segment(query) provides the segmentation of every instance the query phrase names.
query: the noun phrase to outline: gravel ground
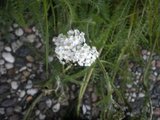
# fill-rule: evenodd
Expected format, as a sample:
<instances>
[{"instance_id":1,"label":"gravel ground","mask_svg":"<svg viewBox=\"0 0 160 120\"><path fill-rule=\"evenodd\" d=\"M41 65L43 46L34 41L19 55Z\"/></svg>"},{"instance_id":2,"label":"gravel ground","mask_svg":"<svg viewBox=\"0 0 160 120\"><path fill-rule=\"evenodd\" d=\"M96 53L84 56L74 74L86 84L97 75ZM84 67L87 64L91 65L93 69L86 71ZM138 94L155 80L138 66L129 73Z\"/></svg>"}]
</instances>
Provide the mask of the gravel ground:
<instances>
[{"instance_id":1,"label":"gravel ground","mask_svg":"<svg viewBox=\"0 0 160 120\"><path fill-rule=\"evenodd\" d=\"M80 87L74 84L70 84L66 92L68 96L62 94L60 98L46 93L46 95L42 95L42 89L36 84L39 82L45 82L46 79L44 62L40 58L44 50L41 36L34 26L27 28L23 28L17 25L18 24L13 24L10 28L8 38L4 38L0 35L0 120L23 120L27 113L33 120L54 120L75 119L75 115L71 112L75 111L77 95ZM143 107L145 103L145 98L150 97L150 104L147 109L148 113L148 116L152 116L153 120L160 120L160 55L154 53L152 54L148 51L144 49L139 56L143 64L141 65L133 61L129 61L128 67L128 71L130 78L130 82L126 83L125 86L121 84L124 78L120 76L116 78L116 85L117 89L124 88L125 98L129 105L124 105L119 102L120 105L123 106L123 110L127 116L124 118L140 115L143 111ZM88 87L83 100L81 107L81 111L80 118L86 120L98 120L100 116L101 109L96 104L101 98L97 95L95 87L96 83L91 83ZM143 84L145 79L149 79L147 93ZM49 56L49 62L52 62L54 58L51 56ZM33 110L31 114L26 111L29 109ZM147 68L147 64L150 60L151 65ZM149 69L149 73L146 73L145 69ZM40 57L36 57L38 51ZM37 51L34 54L33 49ZM144 77L145 73L147 77ZM34 108L30 107L34 105Z\"/></svg>"}]
</instances>

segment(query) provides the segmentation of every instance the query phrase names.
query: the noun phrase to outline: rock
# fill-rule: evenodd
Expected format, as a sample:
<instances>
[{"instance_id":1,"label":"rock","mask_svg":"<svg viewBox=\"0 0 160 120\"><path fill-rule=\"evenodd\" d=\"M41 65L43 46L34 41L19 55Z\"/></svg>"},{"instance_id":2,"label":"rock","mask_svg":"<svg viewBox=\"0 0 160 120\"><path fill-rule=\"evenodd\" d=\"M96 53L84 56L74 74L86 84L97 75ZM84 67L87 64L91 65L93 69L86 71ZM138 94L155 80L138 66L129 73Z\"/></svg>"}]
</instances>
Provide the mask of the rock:
<instances>
[{"instance_id":1,"label":"rock","mask_svg":"<svg viewBox=\"0 0 160 120\"><path fill-rule=\"evenodd\" d=\"M17 28L18 26L18 24L14 23L13 26L13 28Z\"/></svg>"},{"instance_id":2,"label":"rock","mask_svg":"<svg viewBox=\"0 0 160 120\"><path fill-rule=\"evenodd\" d=\"M25 59L20 58L16 58L15 65L16 68L21 68L26 65L26 63Z\"/></svg>"},{"instance_id":3,"label":"rock","mask_svg":"<svg viewBox=\"0 0 160 120\"><path fill-rule=\"evenodd\" d=\"M46 102L47 107L50 108L52 105L52 100L48 99Z\"/></svg>"},{"instance_id":4,"label":"rock","mask_svg":"<svg viewBox=\"0 0 160 120\"><path fill-rule=\"evenodd\" d=\"M7 52L3 52L2 55L2 56L6 61L10 63L14 63L15 62L15 58L14 57L11 53Z\"/></svg>"},{"instance_id":5,"label":"rock","mask_svg":"<svg viewBox=\"0 0 160 120\"><path fill-rule=\"evenodd\" d=\"M8 46L7 45L4 49L8 52L11 52L13 50Z\"/></svg>"},{"instance_id":6,"label":"rock","mask_svg":"<svg viewBox=\"0 0 160 120\"><path fill-rule=\"evenodd\" d=\"M21 90L19 94L19 97L23 98L25 96L26 92L23 90Z\"/></svg>"},{"instance_id":7,"label":"rock","mask_svg":"<svg viewBox=\"0 0 160 120\"><path fill-rule=\"evenodd\" d=\"M28 42L33 43L34 42L36 38L35 34L31 34L27 36Z\"/></svg>"},{"instance_id":8,"label":"rock","mask_svg":"<svg viewBox=\"0 0 160 120\"><path fill-rule=\"evenodd\" d=\"M38 89L34 88L30 89L28 89L27 92L28 95L30 95L34 96L38 91Z\"/></svg>"},{"instance_id":9,"label":"rock","mask_svg":"<svg viewBox=\"0 0 160 120\"><path fill-rule=\"evenodd\" d=\"M46 116L47 115L45 115L41 113L39 115L39 119L42 120L44 120Z\"/></svg>"},{"instance_id":10,"label":"rock","mask_svg":"<svg viewBox=\"0 0 160 120\"><path fill-rule=\"evenodd\" d=\"M21 113L22 109L22 107L20 106L16 106L14 109L15 112Z\"/></svg>"},{"instance_id":11,"label":"rock","mask_svg":"<svg viewBox=\"0 0 160 120\"><path fill-rule=\"evenodd\" d=\"M11 88L15 90L18 88L18 83L16 81L12 81L11 84Z\"/></svg>"},{"instance_id":12,"label":"rock","mask_svg":"<svg viewBox=\"0 0 160 120\"><path fill-rule=\"evenodd\" d=\"M14 111L13 107L10 107L6 108L6 115L10 116L11 115L15 112Z\"/></svg>"},{"instance_id":13,"label":"rock","mask_svg":"<svg viewBox=\"0 0 160 120\"><path fill-rule=\"evenodd\" d=\"M15 30L15 35L19 36L18 37L22 36L24 32L22 28L19 28Z\"/></svg>"},{"instance_id":14,"label":"rock","mask_svg":"<svg viewBox=\"0 0 160 120\"><path fill-rule=\"evenodd\" d=\"M60 109L60 103L55 104L52 108L53 113L54 112L58 112Z\"/></svg>"},{"instance_id":15,"label":"rock","mask_svg":"<svg viewBox=\"0 0 160 120\"><path fill-rule=\"evenodd\" d=\"M16 51L16 55L20 57L25 57L29 55L29 54L33 52L28 48L29 47L23 46Z\"/></svg>"},{"instance_id":16,"label":"rock","mask_svg":"<svg viewBox=\"0 0 160 120\"><path fill-rule=\"evenodd\" d=\"M14 99L12 98L7 99L9 98L5 99L5 100L1 102L1 106L4 107L10 107L15 105L17 101L16 101L15 97Z\"/></svg>"},{"instance_id":17,"label":"rock","mask_svg":"<svg viewBox=\"0 0 160 120\"><path fill-rule=\"evenodd\" d=\"M10 115L9 120L20 120L20 116L17 114L15 114L11 116Z\"/></svg>"},{"instance_id":18,"label":"rock","mask_svg":"<svg viewBox=\"0 0 160 120\"><path fill-rule=\"evenodd\" d=\"M132 86L132 84L126 84L127 88L131 88Z\"/></svg>"},{"instance_id":19,"label":"rock","mask_svg":"<svg viewBox=\"0 0 160 120\"><path fill-rule=\"evenodd\" d=\"M40 110L36 110L35 113L36 117L37 116L40 114Z\"/></svg>"},{"instance_id":20,"label":"rock","mask_svg":"<svg viewBox=\"0 0 160 120\"><path fill-rule=\"evenodd\" d=\"M11 45L13 52L16 52L23 44L24 43L18 40L16 41L11 43Z\"/></svg>"},{"instance_id":21,"label":"rock","mask_svg":"<svg viewBox=\"0 0 160 120\"><path fill-rule=\"evenodd\" d=\"M30 62L34 62L34 58L32 56L28 55L27 57L26 55L26 60Z\"/></svg>"},{"instance_id":22,"label":"rock","mask_svg":"<svg viewBox=\"0 0 160 120\"><path fill-rule=\"evenodd\" d=\"M28 80L27 84L25 88L27 89L31 89L33 85L31 80Z\"/></svg>"},{"instance_id":23,"label":"rock","mask_svg":"<svg viewBox=\"0 0 160 120\"><path fill-rule=\"evenodd\" d=\"M41 101L38 105L39 110L44 111L42 110L46 109L46 103L43 101Z\"/></svg>"},{"instance_id":24,"label":"rock","mask_svg":"<svg viewBox=\"0 0 160 120\"><path fill-rule=\"evenodd\" d=\"M5 62L3 59L0 59L0 65L3 65Z\"/></svg>"},{"instance_id":25,"label":"rock","mask_svg":"<svg viewBox=\"0 0 160 120\"><path fill-rule=\"evenodd\" d=\"M24 28L25 33L32 33L32 29L30 28Z\"/></svg>"},{"instance_id":26,"label":"rock","mask_svg":"<svg viewBox=\"0 0 160 120\"><path fill-rule=\"evenodd\" d=\"M0 114L5 114L5 109L4 108L0 108Z\"/></svg>"},{"instance_id":27,"label":"rock","mask_svg":"<svg viewBox=\"0 0 160 120\"><path fill-rule=\"evenodd\" d=\"M88 110L91 110L91 107L88 105L83 105L82 108L83 114L86 114Z\"/></svg>"},{"instance_id":28,"label":"rock","mask_svg":"<svg viewBox=\"0 0 160 120\"><path fill-rule=\"evenodd\" d=\"M10 87L8 83L0 83L0 94L3 94L9 91Z\"/></svg>"},{"instance_id":29,"label":"rock","mask_svg":"<svg viewBox=\"0 0 160 120\"><path fill-rule=\"evenodd\" d=\"M14 67L12 63L6 63L5 65L6 69L10 69Z\"/></svg>"},{"instance_id":30,"label":"rock","mask_svg":"<svg viewBox=\"0 0 160 120\"><path fill-rule=\"evenodd\" d=\"M41 42L37 42L35 46L38 50L40 47L42 47L42 43Z\"/></svg>"},{"instance_id":31,"label":"rock","mask_svg":"<svg viewBox=\"0 0 160 120\"><path fill-rule=\"evenodd\" d=\"M36 32L36 29L34 25L32 28L33 33L34 32Z\"/></svg>"},{"instance_id":32,"label":"rock","mask_svg":"<svg viewBox=\"0 0 160 120\"><path fill-rule=\"evenodd\" d=\"M6 68L5 67L0 65L0 76L2 73L2 75L7 73Z\"/></svg>"},{"instance_id":33,"label":"rock","mask_svg":"<svg viewBox=\"0 0 160 120\"><path fill-rule=\"evenodd\" d=\"M48 62L52 62L53 60L53 56L48 56Z\"/></svg>"}]
</instances>

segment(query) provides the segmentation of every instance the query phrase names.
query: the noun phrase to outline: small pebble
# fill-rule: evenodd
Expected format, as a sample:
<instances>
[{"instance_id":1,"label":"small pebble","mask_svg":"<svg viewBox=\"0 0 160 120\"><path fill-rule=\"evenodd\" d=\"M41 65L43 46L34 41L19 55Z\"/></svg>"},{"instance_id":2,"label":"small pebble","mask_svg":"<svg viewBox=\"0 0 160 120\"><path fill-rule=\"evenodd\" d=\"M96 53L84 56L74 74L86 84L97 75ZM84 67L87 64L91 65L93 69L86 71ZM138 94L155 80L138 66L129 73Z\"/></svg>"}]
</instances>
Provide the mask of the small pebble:
<instances>
[{"instance_id":1,"label":"small pebble","mask_svg":"<svg viewBox=\"0 0 160 120\"><path fill-rule=\"evenodd\" d=\"M15 62L15 58L14 57L11 53L7 52L3 52L2 55L2 56L6 61L10 63L14 63Z\"/></svg>"},{"instance_id":2,"label":"small pebble","mask_svg":"<svg viewBox=\"0 0 160 120\"><path fill-rule=\"evenodd\" d=\"M23 35L24 32L22 28L19 28L15 30L15 35L19 36L19 37Z\"/></svg>"},{"instance_id":3,"label":"small pebble","mask_svg":"<svg viewBox=\"0 0 160 120\"><path fill-rule=\"evenodd\" d=\"M156 72L154 72L154 75L157 76L159 74Z\"/></svg>"},{"instance_id":4,"label":"small pebble","mask_svg":"<svg viewBox=\"0 0 160 120\"><path fill-rule=\"evenodd\" d=\"M33 84L31 80L28 80L27 84L25 88L28 89L32 88Z\"/></svg>"},{"instance_id":5,"label":"small pebble","mask_svg":"<svg viewBox=\"0 0 160 120\"><path fill-rule=\"evenodd\" d=\"M3 65L5 62L3 59L0 59L0 65Z\"/></svg>"},{"instance_id":6,"label":"small pebble","mask_svg":"<svg viewBox=\"0 0 160 120\"><path fill-rule=\"evenodd\" d=\"M40 114L40 110L36 110L35 113L36 117L37 116Z\"/></svg>"},{"instance_id":7,"label":"small pebble","mask_svg":"<svg viewBox=\"0 0 160 120\"><path fill-rule=\"evenodd\" d=\"M42 120L44 120L46 116L47 115L45 115L41 113L39 115L39 119Z\"/></svg>"},{"instance_id":8,"label":"small pebble","mask_svg":"<svg viewBox=\"0 0 160 120\"><path fill-rule=\"evenodd\" d=\"M38 48L39 48L43 45L41 44L43 43L40 42L36 43L35 47Z\"/></svg>"},{"instance_id":9,"label":"small pebble","mask_svg":"<svg viewBox=\"0 0 160 120\"><path fill-rule=\"evenodd\" d=\"M126 84L127 88L131 88L132 86L132 84Z\"/></svg>"},{"instance_id":10,"label":"small pebble","mask_svg":"<svg viewBox=\"0 0 160 120\"><path fill-rule=\"evenodd\" d=\"M16 42L12 42L11 45L13 52L16 52L23 44L24 43L18 40Z\"/></svg>"},{"instance_id":11,"label":"small pebble","mask_svg":"<svg viewBox=\"0 0 160 120\"><path fill-rule=\"evenodd\" d=\"M52 108L53 113L54 112L58 112L60 109L60 103L55 104Z\"/></svg>"},{"instance_id":12,"label":"small pebble","mask_svg":"<svg viewBox=\"0 0 160 120\"><path fill-rule=\"evenodd\" d=\"M139 93L138 96L140 98L144 97L146 95L143 93Z\"/></svg>"},{"instance_id":13,"label":"small pebble","mask_svg":"<svg viewBox=\"0 0 160 120\"><path fill-rule=\"evenodd\" d=\"M8 46L7 45L4 49L8 52L11 52L13 50Z\"/></svg>"},{"instance_id":14,"label":"small pebble","mask_svg":"<svg viewBox=\"0 0 160 120\"><path fill-rule=\"evenodd\" d=\"M83 114L86 114L87 111L92 109L91 108L89 105L83 105L82 108Z\"/></svg>"},{"instance_id":15,"label":"small pebble","mask_svg":"<svg viewBox=\"0 0 160 120\"><path fill-rule=\"evenodd\" d=\"M10 89L10 85L6 83L2 83L4 84L0 83L0 94L3 94L9 91Z\"/></svg>"},{"instance_id":16,"label":"small pebble","mask_svg":"<svg viewBox=\"0 0 160 120\"><path fill-rule=\"evenodd\" d=\"M11 115L15 112L14 111L13 107L10 107L6 108L6 113L7 115Z\"/></svg>"},{"instance_id":17,"label":"small pebble","mask_svg":"<svg viewBox=\"0 0 160 120\"><path fill-rule=\"evenodd\" d=\"M147 54L146 56L145 54L143 57L144 60L147 60L148 58Z\"/></svg>"},{"instance_id":18,"label":"small pebble","mask_svg":"<svg viewBox=\"0 0 160 120\"><path fill-rule=\"evenodd\" d=\"M47 107L50 108L52 105L52 100L48 99L46 102Z\"/></svg>"},{"instance_id":19,"label":"small pebble","mask_svg":"<svg viewBox=\"0 0 160 120\"><path fill-rule=\"evenodd\" d=\"M26 66L22 66L24 67L20 68L19 72L21 72L27 69L27 67Z\"/></svg>"},{"instance_id":20,"label":"small pebble","mask_svg":"<svg viewBox=\"0 0 160 120\"><path fill-rule=\"evenodd\" d=\"M0 108L0 114L5 114L5 109L4 108Z\"/></svg>"},{"instance_id":21,"label":"small pebble","mask_svg":"<svg viewBox=\"0 0 160 120\"><path fill-rule=\"evenodd\" d=\"M31 34L27 36L28 42L33 43L35 41L36 37L34 34Z\"/></svg>"},{"instance_id":22,"label":"small pebble","mask_svg":"<svg viewBox=\"0 0 160 120\"><path fill-rule=\"evenodd\" d=\"M132 97L136 98L137 96L135 92L134 94L133 92Z\"/></svg>"},{"instance_id":23,"label":"small pebble","mask_svg":"<svg viewBox=\"0 0 160 120\"><path fill-rule=\"evenodd\" d=\"M49 56L48 59L49 62L52 62L53 60L53 56Z\"/></svg>"},{"instance_id":24,"label":"small pebble","mask_svg":"<svg viewBox=\"0 0 160 120\"><path fill-rule=\"evenodd\" d=\"M34 88L30 89L28 89L27 92L28 95L30 95L34 96L38 91L38 89Z\"/></svg>"},{"instance_id":25,"label":"small pebble","mask_svg":"<svg viewBox=\"0 0 160 120\"><path fill-rule=\"evenodd\" d=\"M135 99L133 98L132 97L131 102L135 102Z\"/></svg>"},{"instance_id":26,"label":"small pebble","mask_svg":"<svg viewBox=\"0 0 160 120\"><path fill-rule=\"evenodd\" d=\"M15 28L19 27L18 26L18 24L14 23L13 26Z\"/></svg>"},{"instance_id":27,"label":"small pebble","mask_svg":"<svg viewBox=\"0 0 160 120\"><path fill-rule=\"evenodd\" d=\"M5 65L6 69L10 69L14 67L15 66L11 63L6 63Z\"/></svg>"},{"instance_id":28,"label":"small pebble","mask_svg":"<svg viewBox=\"0 0 160 120\"><path fill-rule=\"evenodd\" d=\"M34 58L32 56L28 55L27 57L26 55L26 60L30 62L34 62Z\"/></svg>"},{"instance_id":29,"label":"small pebble","mask_svg":"<svg viewBox=\"0 0 160 120\"><path fill-rule=\"evenodd\" d=\"M21 90L19 94L19 97L23 98L25 96L26 92L23 90Z\"/></svg>"},{"instance_id":30,"label":"small pebble","mask_svg":"<svg viewBox=\"0 0 160 120\"><path fill-rule=\"evenodd\" d=\"M18 87L18 83L16 81L12 81L11 84L12 89L16 90Z\"/></svg>"},{"instance_id":31,"label":"small pebble","mask_svg":"<svg viewBox=\"0 0 160 120\"><path fill-rule=\"evenodd\" d=\"M21 113L22 109L22 107L20 106L16 106L14 109L15 112L17 112Z\"/></svg>"}]
</instances>

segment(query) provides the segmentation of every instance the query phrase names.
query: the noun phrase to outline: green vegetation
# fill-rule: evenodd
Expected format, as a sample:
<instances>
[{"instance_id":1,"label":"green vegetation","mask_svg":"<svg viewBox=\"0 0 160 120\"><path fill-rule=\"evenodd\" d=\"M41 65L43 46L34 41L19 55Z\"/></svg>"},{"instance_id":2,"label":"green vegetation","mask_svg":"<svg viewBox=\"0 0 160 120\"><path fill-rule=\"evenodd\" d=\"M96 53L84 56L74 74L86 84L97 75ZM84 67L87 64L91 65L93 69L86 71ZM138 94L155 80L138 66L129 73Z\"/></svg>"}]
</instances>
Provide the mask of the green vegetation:
<instances>
[{"instance_id":1,"label":"green vegetation","mask_svg":"<svg viewBox=\"0 0 160 120\"><path fill-rule=\"evenodd\" d=\"M0 17L0 30L5 32L5 28L14 22L18 23L22 26L36 25L43 37L45 48L44 61L46 66L47 82L42 86L42 90L45 86L48 90L54 90L49 94L55 94L59 96L66 93L61 90L57 93L56 89L65 88L69 83L74 83L80 86L80 89L77 100L77 111L79 114L79 108L87 87L91 83L95 83L97 92L101 99L97 104L101 109L101 120L121 119L125 116L120 107L119 108L120 110L116 112L111 111L112 105L120 101L125 104L124 91L123 89L117 89L114 84L117 74L121 76L124 80L123 83L128 80L128 72L127 67L129 60L133 60L141 62L137 57L142 48L146 48L152 51L160 52L159 50L160 42L160 5L159 0L4 0L1 4ZM78 29L86 34L86 39L88 44L96 46L100 53L101 53L99 59L90 67L81 68L68 65L63 66L56 60L51 63L48 63L48 55L54 54L54 49L52 44L51 46L53 36L55 36L61 33L65 33L72 28ZM148 82L147 75L149 63L145 70L144 83L146 94L148 90ZM146 113L138 119L146 119L144 117Z\"/></svg>"}]
</instances>

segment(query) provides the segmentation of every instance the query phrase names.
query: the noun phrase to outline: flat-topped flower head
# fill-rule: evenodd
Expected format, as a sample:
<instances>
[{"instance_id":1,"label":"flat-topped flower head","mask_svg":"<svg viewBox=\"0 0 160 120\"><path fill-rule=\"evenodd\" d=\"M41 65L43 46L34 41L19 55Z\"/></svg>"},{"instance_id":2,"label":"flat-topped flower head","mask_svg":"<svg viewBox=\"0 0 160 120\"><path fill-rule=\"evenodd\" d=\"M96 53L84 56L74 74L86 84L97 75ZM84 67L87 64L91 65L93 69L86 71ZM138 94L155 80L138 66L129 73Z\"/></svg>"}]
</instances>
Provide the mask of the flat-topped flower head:
<instances>
[{"instance_id":1,"label":"flat-topped flower head","mask_svg":"<svg viewBox=\"0 0 160 120\"><path fill-rule=\"evenodd\" d=\"M91 47L85 43L86 39L85 41L84 33L79 31L80 30L74 29L76 30L69 30L67 33L67 35L59 34L58 37L54 37L53 40L53 41L55 44L56 45L55 52L57 55L57 57L62 64L69 63L69 62L74 63L76 63L81 66L91 66L92 63L95 62L96 58L100 55L99 54L96 49L96 47Z\"/></svg>"}]
</instances>

